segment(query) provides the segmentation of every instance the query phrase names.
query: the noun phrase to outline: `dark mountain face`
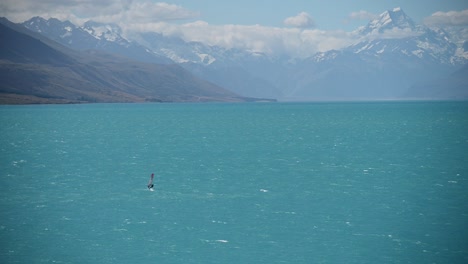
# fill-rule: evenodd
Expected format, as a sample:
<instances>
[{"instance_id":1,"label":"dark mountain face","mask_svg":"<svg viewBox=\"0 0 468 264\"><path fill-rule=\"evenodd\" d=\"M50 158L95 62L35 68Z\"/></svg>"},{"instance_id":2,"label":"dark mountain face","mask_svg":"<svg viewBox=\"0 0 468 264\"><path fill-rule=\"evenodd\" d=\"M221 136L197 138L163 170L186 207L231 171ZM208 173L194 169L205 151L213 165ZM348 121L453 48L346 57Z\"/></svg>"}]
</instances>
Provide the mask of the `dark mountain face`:
<instances>
[{"instance_id":1,"label":"dark mountain face","mask_svg":"<svg viewBox=\"0 0 468 264\"><path fill-rule=\"evenodd\" d=\"M57 50L52 48L39 40L27 35L19 33L13 29L1 23L0 24L0 58L14 62L23 63L33 63L57 65L65 65L73 63L74 60Z\"/></svg>"},{"instance_id":2,"label":"dark mountain face","mask_svg":"<svg viewBox=\"0 0 468 264\"><path fill-rule=\"evenodd\" d=\"M466 65L449 75L443 77L426 80L412 85L405 95L405 97L409 98L424 99L437 99L444 98L442 99L465 100L468 98L468 65Z\"/></svg>"},{"instance_id":3,"label":"dark mountain face","mask_svg":"<svg viewBox=\"0 0 468 264\"><path fill-rule=\"evenodd\" d=\"M34 37L35 33L26 30L22 32L15 30L15 26L2 20L0 24L0 77L2 81L0 85L0 103L69 103L92 102L136 102L155 101L159 102L212 101L245 101L250 99L241 97L220 87L197 78L181 67L176 65L160 65L140 62L98 51L86 52L76 52L63 47L53 47Z\"/></svg>"}]
</instances>

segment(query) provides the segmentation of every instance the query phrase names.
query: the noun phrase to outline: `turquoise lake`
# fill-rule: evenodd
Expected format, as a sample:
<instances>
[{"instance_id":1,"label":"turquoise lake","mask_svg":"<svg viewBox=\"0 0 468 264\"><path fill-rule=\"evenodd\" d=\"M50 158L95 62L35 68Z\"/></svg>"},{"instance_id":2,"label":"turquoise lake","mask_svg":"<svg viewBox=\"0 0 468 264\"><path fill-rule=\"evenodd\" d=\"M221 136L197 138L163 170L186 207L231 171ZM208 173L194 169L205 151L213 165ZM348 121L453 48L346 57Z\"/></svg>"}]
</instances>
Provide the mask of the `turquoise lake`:
<instances>
[{"instance_id":1,"label":"turquoise lake","mask_svg":"<svg viewBox=\"0 0 468 264\"><path fill-rule=\"evenodd\" d=\"M345 103L133 104L0 106L0 263L231 263L468 263L468 102L350 102ZM145 185L153 171L155 175L155 192L149 192Z\"/></svg>"}]
</instances>

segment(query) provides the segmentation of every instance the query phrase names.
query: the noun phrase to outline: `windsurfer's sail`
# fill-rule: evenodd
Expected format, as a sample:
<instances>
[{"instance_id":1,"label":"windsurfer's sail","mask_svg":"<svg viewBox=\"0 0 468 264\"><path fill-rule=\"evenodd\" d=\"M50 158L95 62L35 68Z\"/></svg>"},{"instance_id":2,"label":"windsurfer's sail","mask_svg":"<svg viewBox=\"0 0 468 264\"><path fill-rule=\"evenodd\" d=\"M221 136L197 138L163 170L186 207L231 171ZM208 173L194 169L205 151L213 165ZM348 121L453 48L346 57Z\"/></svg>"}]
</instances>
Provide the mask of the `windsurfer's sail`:
<instances>
[{"instance_id":1,"label":"windsurfer's sail","mask_svg":"<svg viewBox=\"0 0 468 264\"><path fill-rule=\"evenodd\" d=\"M151 191L154 186L153 181L154 177L154 173L152 173L150 177L150 179L147 186L148 186L148 190L149 188Z\"/></svg>"}]
</instances>

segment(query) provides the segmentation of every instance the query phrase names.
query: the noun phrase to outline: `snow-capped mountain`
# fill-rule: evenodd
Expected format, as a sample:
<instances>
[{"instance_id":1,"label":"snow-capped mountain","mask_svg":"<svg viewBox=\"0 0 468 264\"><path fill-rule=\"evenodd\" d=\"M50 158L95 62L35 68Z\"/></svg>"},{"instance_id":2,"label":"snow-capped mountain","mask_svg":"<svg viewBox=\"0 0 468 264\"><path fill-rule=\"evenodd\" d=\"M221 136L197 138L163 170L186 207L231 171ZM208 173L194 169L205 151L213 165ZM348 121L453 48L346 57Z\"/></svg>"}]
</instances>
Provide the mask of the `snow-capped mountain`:
<instances>
[{"instance_id":1,"label":"snow-capped mountain","mask_svg":"<svg viewBox=\"0 0 468 264\"><path fill-rule=\"evenodd\" d=\"M88 33L93 36L98 40L109 42L114 42L126 47L130 46L130 42L121 36L122 32L121 28L115 24L105 24L92 21L88 21L83 25L82 29Z\"/></svg>"},{"instance_id":2,"label":"snow-capped mountain","mask_svg":"<svg viewBox=\"0 0 468 264\"><path fill-rule=\"evenodd\" d=\"M57 19L53 18L47 20L43 18L39 17L34 17L29 20L23 23L23 26L33 31L40 33L53 40L70 47L81 50L96 45L96 41L94 38L90 38L89 33L85 31L81 28L76 26L67 20L63 22Z\"/></svg>"},{"instance_id":3,"label":"snow-capped mountain","mask_svg":"<svg viewBox=\"0 0 468 264\"><path fill-rule=\"evenodd\" d=\"M151 32L131 35L131 39L124 38L118 25L109 25L92 22L87 22L81 27L54 19L47 20L36 17L23 23L27 28L40 33L62 44L77 49L98 49L143 61L177 63L200 77L244 96L293 100L324 99L328 100L341 99L347 100L362 99L381 99L400 98L415 83L420 83L429 78L442 78L457 70L468 62L468 49L463 41L452 36L454 31L431 28L417 24L398 7L384 12L376 19L353 32L359 41L343 49L319 53L304 59L282 57L238 49L228 49L217 46L211 46L198 42L188 42L176 37L170 37Z\"/></svg>"},{"instance_id":4,"label":"snow-capped mountain","mask_svg":"<svg viewBox=\"0 0 468 264\"><path fill-rule=\"evenodd\" d=\"M391 10L389 10L381 14L378 19L376 19L367 24L368 25L364 27L357 30L362 35L372 35L381 34L388 30L403 29L404 31L408 29L412 31L418 30L416 25L411 18L406 15L400 7L398 7Z\"/></svg>"},{"instance_id":5,"label":"snow-capped mountain","mask_svg":"<svg viewBox=\"0 0 468 264\"><path fill-rule=\"evenodd\" d=\"M455 44L450 41L447 33L440 29L431 29L421 25L417 25L405 14L401 8L396 8L382 13L379 18L370 22L367 26L362 28L357 31L364 40L345 49L355 53L370 54L378 56L394 56L413 57L425 60L431 60L437 63L450 64L458 64L455 54L457 48Z\"/></svg>"},{"instance_id":6,"label":"snow-capped mountain","mask_svg":"<svg viewBox=\"0 0 468 264\"><path fill-rule=\"evenodd\" d=\"M51 18L47 20L40 17L35 17L21 24L31 30L40 33L53 40L68 47L79 50L89 50L96 49L132 58L140 61L156 63L172 63L172 61L163 56L160 56L134 41L129 40L123 37L119 26L99 23L91 21L86 22L82 27L77 26L68 21L61 21L57 19Z\"/></svg>"},{"instance_id":7,"label":"snow-capped mountain","mask_svg":"<svg viewBox=\"0 0 468 264\"><path fill-rule=\"evenodd\" d=\"M341 95L343 99L370 99L375 98L386 99L391 98L396 99L403 95L414 84L430 78L444 77L466 63L466 59L457 55L457 46L451 41L447 32L441 29L431 29L422 25L417 25L404 12L400 7L384 12L377 18L355 32L359 37L360 41L339 51L335 50L316 54L301 63L301 69L296 69L293 79L300 80L288 95L292 97L321 97L325 99L331 99Z\"/></svg>"}]
</instances>

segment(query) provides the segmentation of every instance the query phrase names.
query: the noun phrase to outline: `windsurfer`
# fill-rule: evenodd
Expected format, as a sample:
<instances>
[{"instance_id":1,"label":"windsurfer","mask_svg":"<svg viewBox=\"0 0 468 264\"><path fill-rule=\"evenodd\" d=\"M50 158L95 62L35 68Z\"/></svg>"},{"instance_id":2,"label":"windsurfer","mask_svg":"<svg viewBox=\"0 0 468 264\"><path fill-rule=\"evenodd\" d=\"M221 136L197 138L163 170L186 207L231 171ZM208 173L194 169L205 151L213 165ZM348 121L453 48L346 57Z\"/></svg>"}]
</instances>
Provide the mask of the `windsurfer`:
<instances>
[{"instance_id":1,"label":"windsurfer","mask_svg":"<svg viewBox=\"0 0 468 264\"><path fill-rule=\"evenodd\" d=\"M150 180L147 186L149 188L147 189L152 189L154 186L153 182L154 174L155 173L152 173L150 179Z\"/></svg>"}]
</instances>

